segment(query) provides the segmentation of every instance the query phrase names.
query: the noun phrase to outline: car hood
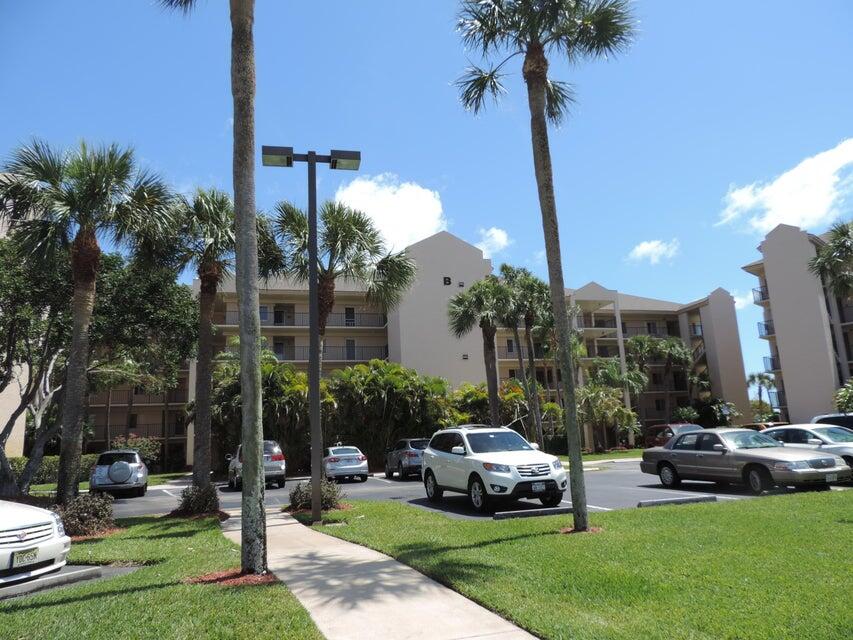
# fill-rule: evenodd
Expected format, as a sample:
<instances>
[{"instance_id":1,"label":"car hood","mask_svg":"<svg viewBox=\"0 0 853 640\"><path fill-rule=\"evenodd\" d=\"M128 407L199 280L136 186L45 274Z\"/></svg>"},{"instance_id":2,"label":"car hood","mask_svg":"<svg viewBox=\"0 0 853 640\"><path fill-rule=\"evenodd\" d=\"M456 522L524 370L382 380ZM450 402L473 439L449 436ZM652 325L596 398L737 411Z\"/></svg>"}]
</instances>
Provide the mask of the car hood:
<instances>
[{"instance_id":1,"label":"car hood","mask_svg":"<svg viewBox=\"0 0 853 640\"><path fill-rule=\"evenodd\" d=\"M514 465L537 464L551 464L557 457L537 450L524 450L522 451L490 452L473 454L471 457L476 460L498 464Z\"/></svg>"},{"instance_id":2,"label":"car hood","mask_svg":"<svg viewBox=\"0 0 853 640\"><path fill-rule=\"evenodd\" d=\"M742 449L736 449L735 454L740 457L747 457L753 459L784 461L792 461L811 460L834 455L832 452L822 452L817 450L791 447L768 447L766 448Z\"/></svg>"},{"instance_id":3,"label":"car hood","mask_svg":"<svg viewBox=\"0 0 853 640\"><path fill-rule=\"evenodd\" d=\"M853 443L839 443L835 444L825 444L812 451L819 452L827 452L841 456L853 456Z\"/></svg>"},{"instance_id":4,"label":"car hood","mask_svg":"<svg viewBox=\"0 0 853 640\"><path fill-rule=\"evenodd\" d=\"M15 528L47 523L53 522L52 512L37 507L6 501L0 500L0 529Z\"/></svg>"}]
</instances>

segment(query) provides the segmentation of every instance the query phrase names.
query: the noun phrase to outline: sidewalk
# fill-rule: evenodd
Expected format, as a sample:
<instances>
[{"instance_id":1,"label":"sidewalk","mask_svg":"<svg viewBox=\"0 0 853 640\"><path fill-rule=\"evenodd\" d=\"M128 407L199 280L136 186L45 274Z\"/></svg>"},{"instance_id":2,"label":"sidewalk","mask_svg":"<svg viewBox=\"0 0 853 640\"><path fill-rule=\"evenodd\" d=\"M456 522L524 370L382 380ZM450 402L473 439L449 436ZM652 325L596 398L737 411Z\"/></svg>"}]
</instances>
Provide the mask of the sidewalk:
<instances>
[{"instance_id":1,"label":"sidewalk","mask_svg":"<svg viewBox=\"0 0 853 640\"><path fill-rule=\"evenodd\" d=\"M328 640L374 640L378 638L448 640L533 640L533 636L493 613L387 556L360 546L320 533L300 524L288 514L267 510L268 562L270 570L283 581L305 608ZM222 526L226 537L240 543L240 514L237 510Z\"/></svg>"}]
</instances>

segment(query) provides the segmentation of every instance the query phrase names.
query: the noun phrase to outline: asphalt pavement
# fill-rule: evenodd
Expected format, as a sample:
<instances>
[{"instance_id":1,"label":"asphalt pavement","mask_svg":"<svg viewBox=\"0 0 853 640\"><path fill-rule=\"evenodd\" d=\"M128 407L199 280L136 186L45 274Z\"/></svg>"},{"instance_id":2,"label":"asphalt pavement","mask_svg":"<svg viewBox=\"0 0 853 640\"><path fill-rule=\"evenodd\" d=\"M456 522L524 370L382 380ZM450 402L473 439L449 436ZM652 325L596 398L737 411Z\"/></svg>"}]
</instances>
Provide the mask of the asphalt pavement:
<instances>
[{"instance_id":1,"label":"asphalt pavement","mask_svg":"<svg viewBox=\"0 0 853 640\"><path fill-rule=\"evenodd\" d=\"M754 498L745 487L734 486L720 487L712 483L700 482L683 482L679 489L666 489L659 484L657 477L640 472L638 461L622 461L599 464L595 469L585 470L588 506L590 510L599 512L636 507L639 501L679 497L716 496L719 501L726 501ZM473 518L492 517L478 515L472 511L465 495L446 492L442 501L436 504L427 501L422 483L417 478L401 481L395 478L388 479L380 475L371 477L365 482L354 481L342 483L341 488L347 497L353 499L398 501L456 518ZM117 518L167 513L177 507L181 489L190 481L188 477L159 488L149 488L147 496L139 498L117 498L114 505L114 513ZM265 502L269 508L289 503L289 493L294 484L305 479L289 478L284 489L270 488L266 489ZM222 510L239 509L242 495L222 484L219 488L220 501ZM501 503L495 508L500 511L541 508L540 502L533 500L520 500L513 502ZM566 492L563 506L571 506L569 493Z\"/></svg>"}]
</instances>

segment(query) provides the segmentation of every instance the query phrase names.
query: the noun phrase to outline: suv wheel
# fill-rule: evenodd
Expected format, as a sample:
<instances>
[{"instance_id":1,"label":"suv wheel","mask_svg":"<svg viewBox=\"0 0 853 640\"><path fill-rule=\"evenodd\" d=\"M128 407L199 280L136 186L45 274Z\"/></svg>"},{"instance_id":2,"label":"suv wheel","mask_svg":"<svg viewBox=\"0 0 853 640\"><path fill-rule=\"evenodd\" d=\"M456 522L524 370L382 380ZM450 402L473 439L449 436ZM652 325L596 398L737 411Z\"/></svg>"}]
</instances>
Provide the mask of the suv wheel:
<instances>
[{"instance_id":1,"label":"suv wheel","mask_svg":"<svg viewBox=\"0 0 853 640\"><path fill-rule=\"evenodd\" d=\"M384 472L386 480L387 479L391 479L393 476L393 472L386 459L385 467Z\"/></svg>"},{"instance_id":2,"label":"suv wheel","mask_svg":"<svg viewBox=\"0 0 853 640\"><path fill-rule=\"evenodd\" d=\"M558 506L562 502L563 496L563 492L551 494L541 497L540 501L544 507L549 508L553 508Z\"/></svg>"},{"instance_id":3,"label":"suv wheel","mask_svg":"<svg viewBox=\"0 0 853 640\"><path fill-rule=\"evenodd\" d=\"M489 498L482 480L478 476L474 476L470 481L468 491L469 499L475 511L480 513L485 512L488 508Z\"/></svg>"},{"instance_id":4,"label":"suv wheel","mask_svg":"<svg viewBox=\"0 0 853 640\"><path fill-rule=\"evenodd\" d=\"M424 476L424 484L427 497L430 502L439 502L443 496L443 490L438 485L432 472L428 470Z\"/></svg>"},{"instance_id":5,"label":"suv wheel","mask_svg":"<svg viewBox=\"0 0 853 640\"><path fill-rule=\"evenodd\" d=\"M767 470L762 467L752 466L746 473L746 482L750 489L755 495L759 495L766 490L770 488L771 483L771 479Z\"/></svg>"},{"instance_id":6,"label":"suv wheel","mask_svg":"<svg viewBox=\"0 0 853 640\"><path fill-rule=\"evenodd\" d=\"M676 487L680 485L681 480L675 468L670 463L664 463L659 470L659 477L662 485L666 487Z\"/></svg>"},{"instance_id":7,"label":"suv wheel","mask_svg":"<svg viewBox=\"0 0 853 640\"><path fill-rule=\"evenodd\" d=\"M286 483L286 479L285 476L281 476L277 481L277 485L280 489L284 488Z\"/></svg>"},{"instance_id":8,"label":"suv wheel","mask_svg":"<svg viewBox=\"0 0 853 640\"><path fill-rule=\"evenodd\" d=\"M407 477L404 471L403 467L402 462L398 462L398 468L397 468L399 480L403 481L407 479Z\"/></svg>"}]
</instances>

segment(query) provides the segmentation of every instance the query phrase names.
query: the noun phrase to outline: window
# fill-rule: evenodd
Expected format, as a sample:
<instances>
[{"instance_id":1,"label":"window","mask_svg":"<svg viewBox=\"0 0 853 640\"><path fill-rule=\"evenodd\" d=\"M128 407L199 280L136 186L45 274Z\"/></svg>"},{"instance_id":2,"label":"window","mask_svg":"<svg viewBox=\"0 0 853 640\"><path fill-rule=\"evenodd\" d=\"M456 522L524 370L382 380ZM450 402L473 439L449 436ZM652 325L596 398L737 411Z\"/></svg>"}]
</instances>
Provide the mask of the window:
<instances>
[{"instance_id":1,"label":"window","mask_svg":"<svg viewBox=\"0 0 853 640\"><path fill-rule=\"evenodd\" d=\"M837 426L845 427L849 429L853 429L853 415L842 415L833 415L822 417L816 420L816 423L823 424L829 424Z\"/></svg>"},{"instance_id":2,"label":"window","mask_svg":"<svg viewBox=\"0 0 853 640\"><path fill-rule=\"evenodd\" d=\"M664 411L666 407L665 400L660 398L656 398L655 401L655 409L658 411Z\"/></svg>"},{"instance_id":3,"label":"window","mask_svg":"<svg viewBox=\"0 0 853 640\"><path fill-rule=\"evenodd\" d=\"M425 450L429 442L427 439L417 439L415 440L411 440L409 444L410 448L418 450Z\"/></svg>"},{"instance_id":4,"label":"window","mask_svg":"<svg viewBox=\"0 0 853 640\"><path fill-rule=\"evenodd\" d=\"M831 442L842 443L842 442L846 443L853 442L853 430L842 427L829 426L827 427L817 427L813 429L817 434L823 438L827 439Z\"/></svg>"},{"instance_id":5,"label":"window","mask_svg":"<svg viewBox=\"0 0 853 640\"><path fill-rule=\"evenodd\" d=\"M432 439L429 446L433 449L437 451L445 452L449 452L449 447L446 445L449 441L449 435L451 434L445 433L435 434Z\"/></svg>"},{"instance_id":6,"label":"window","mask_svg":"<svg viewBox=\"0 0 853 640\"><path fill-rule=\"evenodd\" d=\"M662 380L662 377L660 373L652 373L652 383L655 384L661 384Z\"/></svg>"},{"instance_id":7,"label":"window","mask_svg":"<svg viewBox=\"0 0 853 640\"><path fill-rule=\"evenodd\" d=\"M264 322L268 320L268 306L266 305L259 305L259 311L260 319L263 323Z\"/></svg>"},{"instance_id":8,"label":"window","mask_svg":"<svg viewBox=\"0 0 853 640\"><path fill-rule=\"evenodd\" d=\"M716 444L722 444L719 438L713 434L705 433L699 435L699 445L698 449L702 451L713 451Z\"/></svg>"},{"instance_id":9,"label":"window","mask_svg":"<svg viewBox=\"0 0 853 640\"><path fill-rule=\"evenodd\" d=\"M394 449L398 451L406 448L406 443L404 440L400 440L395 444Z\"/></svg>"},{"instance_id":10,"label":"window","mask_svg":"<svg viewBox=\"0 0 853 640\"><path fill-rule=\"evenodd\" d=\"M650 321L646 323L647 331L647 333L651 335L656 335L657 333L657 326L655 321Z\"/></svg>"},{"instance_id":11,"label":"window","mask_svg":"<svg viewBox=\"0 0 853 640\"><path fill-rule=\"evenodd\" d=\"M506 342L506 347L507 353L513 353L514 351L514 341L511 339L507 339Z\"/></svg>"},{"instance_id":12,"label":"window","mask_svg":"<svg viewBox=\"0 0 853 640\"><path fill-rule=\"evenodd\" d=\"M508 372L509 378L516 378L516 373L515 369L510 368Z\"/></svg>"},{"instance_id":13,"label":"window","mask_svg":"<svg viewBox=\"0 0 853 640\"><path fill-rule=\"evenodd\" d=\"M517 433L510 431L492 431L494 432L476 433L469 433L468 440L472 452L477 453L485 453L511 451L532 450L532 447Z\"/></svg>"},{"instance_id":14,"label":"window","mask_svg":"<svg viewBox=\"0 0 853 640\"><path fill-rule=\"evenodd\" d=\"M282 453L281 449L277 443L273 441L263 441L263 454L270 455Z\"/></svg>"},{"instance_id":15,"label":"window","mask_svg":"<svg viewBox=\"0 0 853 640\"><path fill-rule=\"evenodd\" d=\"M356 322L355 315L355 307L345 307L345 326L350 327L355 326Z\"/></svg>"},{"instance_id":16,"label":"window","mask_svg":"<svg viewBox=\"0 0 853 640\"><path fill-rule=\"evenodd\" d=\"M768 434L771 437L780 442L785 442L787 438L787 430L782 430L774 431Z\"/></svg>"},{"instance_id":17,"label":"window","mask_svg":"<svg viewBox=\"0 0 853 640\"><path fill-rule=\"evenodd\" d=\"M360 455L361 451L355 447L335 447L330 449L331 455Z\"/></svg>"},{"instance_id":18,"label":"window","mask_svg":"<svg viewBox=\"0 0 853 640\"><path fill-rule=\"evenodd\" d=\"M346 360L356 360L356 345L354 339L346 339Z\"/></svg>"},{"instance_id":19,"label":"window","mask_svg":"<svg viewBox=\"0 0 853 640\"><path fill-rule=\"evenodd\" d=\"M698 440L699 434L695 433L690 433L680 437L678 441L674 444L673 449L684 450L694 450L696 446Z\"/></svg>"},{"instance_id":20,"label":"window","mask_svg":"<svg viewBox=\"0 0 853 640\"><path fill-rule=\"evenodd\" d=\"M448 442L447 451L452 453L452 448L458 446L465 447L464 441L462 435L459 433L451 433L448 438Z\"/></svg>"},{"instance_id":21,"label":"window","mask_svg":"<svg viewBox=\"0 0 853 640\"><path fill-rule=\"evenodd\" d=\"M97 463L100 466L109 466L116 462L126 462L132 464L137 462L137 458L135 453L125 452L127 453L104 453L99 456Z\"/></svg>"},{"instance_id":22,"label":"window","mask_svg":"<svg viewBox=\"0 0 853 640\"><path fill-rule=\"evenodd\" d=\"M807 431L800 429L788 429L787 442L791 444L808 444L808 441L811 436Z\"/></svg>"}]
</instances>

